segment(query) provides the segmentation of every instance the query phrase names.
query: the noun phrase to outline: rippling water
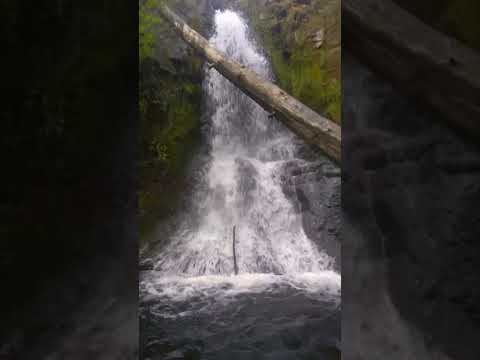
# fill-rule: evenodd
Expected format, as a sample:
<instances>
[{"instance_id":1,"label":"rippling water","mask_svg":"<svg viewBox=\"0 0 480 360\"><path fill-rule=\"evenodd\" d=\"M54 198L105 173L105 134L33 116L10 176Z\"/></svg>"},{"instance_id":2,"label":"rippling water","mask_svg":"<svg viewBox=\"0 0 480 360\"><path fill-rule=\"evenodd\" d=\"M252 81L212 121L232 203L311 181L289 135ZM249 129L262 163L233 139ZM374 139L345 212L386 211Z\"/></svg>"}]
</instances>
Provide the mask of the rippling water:
<instances>
[{"instance_id":1,"label":"rippling water","mask_svg":"<svg viewBox=\"0 0 480 360\"><path fill-rule=\"evenodd\" d=\"M298 160L294 136L273 119L269 119L265 111L236 88L215 70L206 70L204 87L209 109L209 120L206 138L209 144L208 160L199 180L200 186L191 200L191 210L184 218L165 246L154 256L155 270L142 273L140 286L143 358L155 359L297 359L338 359L339 335L340 275L333 271L334 261L305 235L300 214L282 190L281 181L285 164ZM250 35L246 22L234 12L228 10L215 13L215 33L209 41L228 55L267 79L272 79L270 66ZM239 276L234 276L232 232L236 226L236 252Z\"/></svg>"}]
</instances>

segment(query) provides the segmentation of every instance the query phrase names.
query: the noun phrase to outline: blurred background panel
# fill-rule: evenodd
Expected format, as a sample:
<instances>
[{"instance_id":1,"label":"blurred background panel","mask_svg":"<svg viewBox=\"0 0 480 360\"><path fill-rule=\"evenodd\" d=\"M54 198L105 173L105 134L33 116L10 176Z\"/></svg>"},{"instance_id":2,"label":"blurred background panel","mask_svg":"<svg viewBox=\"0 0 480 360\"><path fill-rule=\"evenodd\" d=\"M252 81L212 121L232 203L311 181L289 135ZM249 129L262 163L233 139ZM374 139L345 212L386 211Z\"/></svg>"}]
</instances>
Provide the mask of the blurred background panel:
<instances>
[{"instance_id":1,"label":"blurred background panel","mask_svg":"<svg viewBox=\"0 0 480 360\"><path fill-rule=\"evenodd\" d=\"M479 62L478 45L478 3L466 1L415 2L411 1L367 1L344 0L342 22L342 93L343 97L342 190L343 214L342 272L343 282L342 356L346 359L476 359L480 357L480 348L477 340L480 333L480 270L480 220L480 158L478 130L478 84Z\"/></svg>"},{"instance_id":2,"label":"blurred background panel","mask_svg":"<svg viewBox=\"0 0 480 360\"><path fill-rule=\"evenodd\" d=\"M0 271L2 284L0 346L0 359L83 359L87 357L109 359L119 358L120 354L132 359L136 346L136 264L137 254L135 217L135 155L137 143L138 6L135 1L72 2L68 1L2 1L0 7L2 48L0 160L2 168L0 180Z\"/></svg>"}]
</instances>

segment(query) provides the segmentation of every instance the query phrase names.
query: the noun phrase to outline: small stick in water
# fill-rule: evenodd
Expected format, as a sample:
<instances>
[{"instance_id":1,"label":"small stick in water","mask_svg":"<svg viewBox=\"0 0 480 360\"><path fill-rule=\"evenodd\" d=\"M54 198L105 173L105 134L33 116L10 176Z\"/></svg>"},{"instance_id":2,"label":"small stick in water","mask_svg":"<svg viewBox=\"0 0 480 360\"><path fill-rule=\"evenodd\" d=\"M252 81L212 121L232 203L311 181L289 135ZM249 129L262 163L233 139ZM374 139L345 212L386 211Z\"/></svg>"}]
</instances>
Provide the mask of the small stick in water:
<instances>
[{"instance_id":1,"label":"small stick in water","mask_svg":"<svg viewBox=\"0 0 480 360\"><path fill-rule=\"evenodd\" d=\"M236 234L235 236L236 231L236 227L234 224L233 229L233 253L234 267L234 271L235 275L238 275L238 269L236 255Z\"/></svg>"}]
</instances>

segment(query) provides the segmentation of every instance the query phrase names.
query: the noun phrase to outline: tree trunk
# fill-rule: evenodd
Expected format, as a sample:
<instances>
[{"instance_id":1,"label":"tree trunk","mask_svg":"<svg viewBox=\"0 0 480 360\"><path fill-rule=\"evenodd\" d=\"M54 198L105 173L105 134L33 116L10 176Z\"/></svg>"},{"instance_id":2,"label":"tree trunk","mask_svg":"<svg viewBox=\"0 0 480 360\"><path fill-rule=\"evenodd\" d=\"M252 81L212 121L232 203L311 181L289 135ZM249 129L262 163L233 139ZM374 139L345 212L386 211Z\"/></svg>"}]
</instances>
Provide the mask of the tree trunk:
<instances>
[{"instance_id":1,"label":"tree trunk","mask_svg":"<svg viewBox=\"0 0 480 360\"><path fill-rule=\"evenodd\" d=\"M346 49L415 99L428 104L435 109L453 126L475 136L480 135L480 56L457 41L431 28L390 0L342 0L342 35Z\"/></svg>"},{"instance_id":2,"label":"tree trunk","mask_svg":"<svg viewBox=\"0 0 480 360\"><path fill-rule=\"evenodd\" d=\"M301 138L321 149L325 154L339 164L341 157L341 129L339 125L330 120L323 117L300 102L272 83L260 77L254 72L244 67L237 62L227 59L225 55L209 44L207 40L192 29L181 19L165 5L161 5L161 14L171 23L182 38L199 53L217 70L267 111L273 115Z\"/></svg>"}]
</instances>

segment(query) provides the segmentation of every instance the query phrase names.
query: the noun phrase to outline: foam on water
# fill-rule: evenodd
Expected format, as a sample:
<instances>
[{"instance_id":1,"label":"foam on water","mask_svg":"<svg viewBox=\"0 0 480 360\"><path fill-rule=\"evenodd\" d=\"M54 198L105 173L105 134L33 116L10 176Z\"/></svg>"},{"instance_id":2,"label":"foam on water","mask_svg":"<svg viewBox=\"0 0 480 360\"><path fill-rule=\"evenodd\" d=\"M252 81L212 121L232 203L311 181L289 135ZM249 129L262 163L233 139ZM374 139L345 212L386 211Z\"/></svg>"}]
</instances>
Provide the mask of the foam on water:
<instances>
[{"instance_id":1,"label":"foam on water","mask_svg":"<svg viewBox=\"0 0 480 360\"><path fill-rule=\"evenodd\" d=\"M246 293L257 293L274 292L283 286L306 292L312 294L321 294L333 296L338 296L340 293L340 288L341 284L340 275L333 271L324 271L317 273L306 273L290 275L260 274L252 274L246 273L235 276L231 275L207 275L194 277L174 276L158 277L153 273L151 280L146 285L144 291L152 295L158 295L178 301L183 301L201 295L210 295L213 289L217 289L223 298L227 299L234 296Z\"/></svg>"},{"instance_id":2,"label":"foam on water","mask_svg":"<svg viewBox=\"0 0 480 360\"><path fill-rule=\"evenodd\" d=\"M206 294L220 298L247 292L263 292L274 291L280 285L312 293L322 292L337 296L340 290L340 276L332 271L333 259L319 249L304 233L301 216L282 190L283 167L287 161L302 161L295 158L296 148L293 135L274 120L268 118L267 113L215 70L207 70L204 86L211 113L207 138L210 146L209 160L204 175L205 188L201 189L202 195L196 203L198 222L184 221L156 259L155 271L144 277L141 287L146 293L180 301L201 294ZM228 10L215 12L216 32L209 41L232 58L255 71L266 79L272 79L269 63L249 36L247 24L237 13ZM236 249L239 272L239 276L233 276L232 227L236 225L237 245Z\"/></svg>"},{"instance_id":3,"label":"foam on water","mask_svg":"<svg viewBox=\"0 0 480 360\"><path fill-rule=\"evenodd\" d=\"M282 293L292 297L299 293L304 297L327 303L329 307L337 308L340 303L341 278L339 274L333 271L324 271L316 273L305 273L289 275L261 274L253 274L247 273L236 275L206 275L193 277L177 276L169 276L159 277L153 273L144 275L145 280L141 289L143 299L147 302L151 298L155 300L156 305L152 312L161 317L174 319L202 313L213 314L219 308L223 309L231 304L242 305L241 296L246 295L250 298L256 294L262 294L262 296L278 296Z\"/></svg>"}]
</instances>

